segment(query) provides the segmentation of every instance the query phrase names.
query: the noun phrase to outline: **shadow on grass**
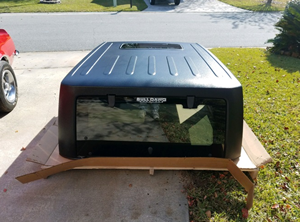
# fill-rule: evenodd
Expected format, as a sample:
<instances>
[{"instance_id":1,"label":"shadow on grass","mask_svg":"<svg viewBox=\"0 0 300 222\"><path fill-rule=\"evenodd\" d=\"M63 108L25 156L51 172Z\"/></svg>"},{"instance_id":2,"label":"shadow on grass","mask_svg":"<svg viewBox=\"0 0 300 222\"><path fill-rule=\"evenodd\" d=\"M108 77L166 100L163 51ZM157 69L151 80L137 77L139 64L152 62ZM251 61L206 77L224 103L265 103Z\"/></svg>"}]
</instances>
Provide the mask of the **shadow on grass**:
<instances>
[{"instance_id":1,"label":"shadow on grass","mask_svg":"<svg viewBox=\"0 0 300 222\"><path fill-rule=\"evenodd\" d=\"M275 12L282 11L284 8L277 7L269 4L260 4L258 5L247 6L243 7L243 8L247 10L258 12Z\"/></svg>"},{"instance_id":2,"label":"shadow on grass","mask_svg":"<svg viewBox=\"0 0 300 222\"><path fill-rule=\"evenodd\" d=\"M24 0L1 0L1 3L13 3L11 2L18 4L26 4L26 2L30 2L31 4L32 0L26 0L28 1ZM39 0L36 0L36 2L39 2Z\"/></svg>"},{"instance_id":3,"label":"shadow on grass","mask_svg":"<svg viewBox=\"0 0 300 222\"><path fill-rule=\"evenodd\" d=\"M27 1L21 0L12 0L7 1L3 0L3 1L1 0L1 4L0 9L1 12L11 12L10 8L17 8L27 6L34 6L38 4L40 4L39 0L36 2L30 1L32 0ZM8 5L5 5L6 1ZM12 4L13 3L15 4ZM5 6L2 6L3 5Z\"/></svg>"},{"instance_id":4,"label":"shadow on grass","mask_svg":"<svg viewBox=\"0 0 300 222\"><path fill-rule=\"evenodd\" d=\"M243 1L238 1L224 0L220 0L220 1L233 6L236 7L252 11L257 12L275 12L282 11L285 9L286 3L274 0L269 3L269 1L267 0L261 0Z\"/></svg>"},{"instance_id":5,"label":"shadow on grass","mask_svg":"<svg viewBox=\"0 0 300 222\"><path fill-rule=\"evenodd\" d=\"M218 218L226 219L226 221L246 221L242 217L242 210L245 206L245 196L246 194L242 186L233 178L229 172L207 171L183 171L182 176L185 184L184 186L186 191L188 191L187 196L189 207L189 213L191 221L208 221L207 212L209 211L214 218L218 221Z\"/></svg>"},{"instance_id":6,"label":"shadow on grass","mask_svg":"<svg viewBox=\"0 0 300 222\"><path fill-rule=\"evenodd\" d=\"M11 1L5 0L0 1L0 12L41 12L39 11L48 12L54 12L61 11L70 12L79 12L94 11L98 12L105 11L115 11L113 10L120 11L141 11L147 8L147 4L142 0L132 0L132 9L130 6L130 0L116 0L117 4L117 7L113 7L114 5L113 0L65 0L61 1L61 4L40 4L40 0L13 0ZM96 4L102 7L95 7L95 3ZM48 5L47 8L43 6Z\"/></svg>"},{"instance_id":7,"label":"shadow on grass","mask_svg":"<svg viewBox=\"0 0 300 222\"><path fill-rule=\"evenodd\" d=\"M272 65L272 66L280 68L288 72L289 73L300 72L300 59L282 55L274 54L266 51L267 59Z\"/></svg>"},{"instance_id":8,"label":"shadow on grass","mask_svg":"<svg viewBox=\"0 0 300 222\"><path fill-rule=\"evenodd\" d=\"M141 11L147 8L147 7L146 3L142 0L132 0L132 2L129 0L116 0L116 2L117 6L124 5L129 5L130 8L130 3L132 3L132 7L134 7L134 6L140 11ZM113 1L113 0L106 1L100 0L93 0L91 3L97 4L102 6L105 7L113 7L114 2Z\"/></svg>"}]
</instances>

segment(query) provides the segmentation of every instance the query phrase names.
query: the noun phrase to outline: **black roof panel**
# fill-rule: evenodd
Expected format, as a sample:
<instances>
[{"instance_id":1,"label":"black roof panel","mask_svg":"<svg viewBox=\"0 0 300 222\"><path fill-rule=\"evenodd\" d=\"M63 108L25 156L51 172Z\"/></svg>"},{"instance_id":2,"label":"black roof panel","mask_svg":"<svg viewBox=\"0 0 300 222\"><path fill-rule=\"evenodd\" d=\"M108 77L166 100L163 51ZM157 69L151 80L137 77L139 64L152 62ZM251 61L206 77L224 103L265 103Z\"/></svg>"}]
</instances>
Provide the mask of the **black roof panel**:
<instances>
[{"instance_id":1,"label":"black roof panel","mask_svg":"<svg viewBox=\"0 0 300 222\"><path fill-rule=\"evenodd\" d=\"M80 86L91 86L140 87L171 87L222 88L231 88L240 87L240 84L227 68L214 56L207 50L200 45L195 43L170 43L148 42L105 42L100 45L90 53L78 64L74 68L66 77L61 84Z\"/></svg>"}]
</instances>

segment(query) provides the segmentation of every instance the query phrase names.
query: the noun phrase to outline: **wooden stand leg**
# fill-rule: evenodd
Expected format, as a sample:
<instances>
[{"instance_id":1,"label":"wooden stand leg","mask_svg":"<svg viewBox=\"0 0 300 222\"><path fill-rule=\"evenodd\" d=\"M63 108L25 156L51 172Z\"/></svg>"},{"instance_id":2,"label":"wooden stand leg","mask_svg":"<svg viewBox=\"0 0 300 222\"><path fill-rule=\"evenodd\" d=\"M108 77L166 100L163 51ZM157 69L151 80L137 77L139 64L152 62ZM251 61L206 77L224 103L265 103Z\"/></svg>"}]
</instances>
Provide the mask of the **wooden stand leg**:
<instances>
[{"instance_id":1,"label":"wooden stand leg","mask_svg":"<svg viewBox=\"0 0 300 222\"><path fill-rule=\"evenodd\" d=\"M258 175L258 169L257 171L253 171L249 172L250 175L252 179L256 179Z\"/></svg>"},{"instance_id":2,"label":"wooden stand leg","mask_svg":"<svg viewBox=\"0 0 300 222\"><path fill-rule=\"evenodd\" d=\"M149 173L151 174L149 175L154 175L154 168L150 168Z\"/></svg>"}]
</instances>

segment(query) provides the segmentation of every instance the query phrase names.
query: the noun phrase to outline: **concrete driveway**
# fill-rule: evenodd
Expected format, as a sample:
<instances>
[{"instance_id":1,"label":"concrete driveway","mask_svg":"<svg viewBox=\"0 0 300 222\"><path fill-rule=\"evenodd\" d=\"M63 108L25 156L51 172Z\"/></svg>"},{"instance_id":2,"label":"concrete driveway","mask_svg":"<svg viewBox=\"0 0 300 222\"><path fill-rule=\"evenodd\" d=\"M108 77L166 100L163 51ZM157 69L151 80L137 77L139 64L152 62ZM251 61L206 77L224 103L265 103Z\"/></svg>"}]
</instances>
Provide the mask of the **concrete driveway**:
<instances>
[{"instance_id":1,"label":"concrete driveway","mask_svg":"<svg viewBox=\"0 0 300 222\"><path fill-rule=\"evenodd\" d=\"M0 215L1 221L10 222L20 221L29 222L77 221L126 222L132 221L155 222L183 222L188 221L188 206L186 196L183 192L183 178L180 171L156 171L152 177L147 170L74 170L61 173L45 179L26 184L22 184L15 179L15 177L41 169L39 165L25 161L35 145L40 140L39 133L52 118L57 116L59 91L60 82L64 77L88 52L87 51L74 52L22 53L15 59L13 67L18 78L19 92L19 101L15 109L10 114L0 116L1 151L0 156L0 209Z\"/></svg>"},{"instance_id":2,"label":"concrete driveway","mask_svg":"<svg viewBox=\"0 0 300 222\"><path fill-rule=\"evenodd\" d=\"M154 5L150 5L150 1L149 0L145 0L145 1L148 6L148 8L142 12L166 12L185 13L189 13L210 12L247 12L247 10L240 9L221 2L217 0L181 0L181 3L177 6L175 5L173 0L156 0L156 4Z\"/></svg>"}]
</instances>

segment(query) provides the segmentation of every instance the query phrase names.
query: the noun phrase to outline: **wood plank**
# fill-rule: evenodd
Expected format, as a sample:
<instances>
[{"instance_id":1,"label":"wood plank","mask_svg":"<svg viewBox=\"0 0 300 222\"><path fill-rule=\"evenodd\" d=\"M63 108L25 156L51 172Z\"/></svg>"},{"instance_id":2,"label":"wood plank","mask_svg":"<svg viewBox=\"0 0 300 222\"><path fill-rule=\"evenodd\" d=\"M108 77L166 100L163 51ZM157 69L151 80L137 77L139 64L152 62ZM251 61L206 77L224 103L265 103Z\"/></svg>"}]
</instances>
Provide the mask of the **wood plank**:
<instances>
[{"instance_id":1,"label":"wood plank","mask_svg":"<svg viewBox=\"0 0 300 222\"><path fill-rule=\"evenodd\" d=\"M228 159L220 158L205 158L201 157L193 158L152 158L124 157L96 157L92 158L87 158L75 160L70 161L53 166L28 175L26 180L26 175L16 178L22 182L30 182L38 178L45 178L51 175L64 171L76 168L83 167L104 167L108 169L124 168L125 169L131 168L144 169L161 169L165 170L174 169L178 170L183 169L195 170L202 169L228 169Z\"/></svg>"},{"instance_id":2,"label":"wood plank","mask_svg":"<svg viewBox=\"0 0 300 222\"><path fill-rule=\"evenodd\" d=\"M222 158L200 158L202 157L194 158L136 158L108 157L110 158L102 157L98 157L94 158L88 158L70 161L51 167L29 174L15 178L22 183L26 183L34 181L40 179L46 178L51 175L64 171L84 166L85 167L106 167L110 168L119 167L123 167L127 168L130 167L142 167L150 169L150 173L154 173L154 169L158 168L161 169L172 169L175 165L179 169L190 169L194 170L201 169L227 169L235 178L245 189L248 193L247 204L248 209L252 208L253 198L254 185L249 179L231 160Z\"/></svg>"}]
</instances>

